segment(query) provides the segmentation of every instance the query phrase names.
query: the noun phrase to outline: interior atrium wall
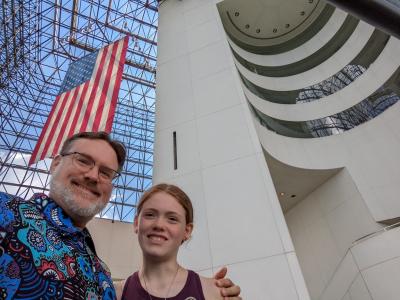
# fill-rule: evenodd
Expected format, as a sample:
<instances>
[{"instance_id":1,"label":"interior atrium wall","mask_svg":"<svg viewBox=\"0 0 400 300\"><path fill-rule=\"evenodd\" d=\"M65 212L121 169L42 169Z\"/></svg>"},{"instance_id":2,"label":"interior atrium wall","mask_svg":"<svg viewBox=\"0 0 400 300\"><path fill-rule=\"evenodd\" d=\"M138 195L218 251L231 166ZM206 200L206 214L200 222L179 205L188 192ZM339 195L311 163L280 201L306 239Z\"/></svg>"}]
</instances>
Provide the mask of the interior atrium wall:
<instances>
[{"instance_id":1,"label":"interior atrium wall","mask_svg":"<svg viewBox=\"0 0 400 300\"><path fill-rule=\"evenodd\" d=\"M111 272L112 279L115 281L122 280L127 278L136 271L140 269L142 257L141 251L136 234L134 233L133 224L125 222L114 222L104 219L96 218L88 223L87 227L90 232L96 247L96 251L98 255L108 266Z\"/></svg>"},{"instance_id":2,"label":"interior atrium wall","mask_svg":"<svg viewBox=\"0 0 400 300\"><path fill-rule=\"evenodd\" d=\"M311 193L297 205L288 211L285 216L306 281L312 299L324 299L326 292L330 291L329 287L334 284L332 280L340 269L341 264L353 243L361 237L378 230L383 227L375 222L346 168L342 170ZM366 289L365 282L361 279L360 285L354 285L355 274L348 274L345 284L339 288L334 289L334 299L342 299L350 288L352 294L361 293L358 288Z\"/></svg>"},{"instance_id":3,"label":"interior atrium wall","mask_svg":"<svg viewBox=\"0 0 400 300\"><path fill-rule=\"evenodd\" d=\"M270 32L271 37L255 38L267 28L256 29L268 16L273 20L286 17L272 9L282 9L292 13L289 2L259 1L200 1L164 1L160 8L158 55L154 182L174 182L187 191L195 206L195 228L192 241L179 253L183 264L208 276L220 265L229 265L230 277L241 285L245 299L357 299L395 299L400 292L394 278L398 278L398 229L381 228L399 221L400 137L400 77L399 40L352 16L322 1L291 2L309 21L300 22L293 32L284 22ZM294 176L293 167L311 171L314 175L297 181L308 182L303 186L293 180L282 180L282 173ZM288 167L279 171L266 164L263 152ZM329 173L332 177L326 180L315 178ZM297 193L285 193L284 189L298 189ZM286 205L293 195L291 208ZM278 37L278 30L288 30Z\"/></svg>"},{"instance_id":4,"label":"interior atrium wall","mask_svg":"<svg viewBox=\"0 0 400 300\"><path fill-rule=\"evenodd\" d=\"M399 290L397 281L400 262L398 256L400 245L398 241L400 234L400 228L386 228L382 230L383 225L375 222L346 168L342 170L319 187L289 211L285 215L302 270L312 299L339 299L354 300L397 299Z\"/></svg>"},{"instance_id":5,"label":"interior atrium wall","mask_svg":"<svg viewBox=\"0 0 400 300\"><path fill-rule=\"evenodd\" d=\"M192 239L180 252L181 264L208 276L220 266L228 265L230 277L241 286L244 299L310 299L305 285L276 193L254 127L248 105L241 89L240 82L216 6L216 1L193 1L166 1L161 4L159 15L156 120L153 181L174 183L182 187L193 200L195 209L195 225ZM177 157L177 168L174 170L174 131L176 135Z\"/></svg>"}]
</instances>

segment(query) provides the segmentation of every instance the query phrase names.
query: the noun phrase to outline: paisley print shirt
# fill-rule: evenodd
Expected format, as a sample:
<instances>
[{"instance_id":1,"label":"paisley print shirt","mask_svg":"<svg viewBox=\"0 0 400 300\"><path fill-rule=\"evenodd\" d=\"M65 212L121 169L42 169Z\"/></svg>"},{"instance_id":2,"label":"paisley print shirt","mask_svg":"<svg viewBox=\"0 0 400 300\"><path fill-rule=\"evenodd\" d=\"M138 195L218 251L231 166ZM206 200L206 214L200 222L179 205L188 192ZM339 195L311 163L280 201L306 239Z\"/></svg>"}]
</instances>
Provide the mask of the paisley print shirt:
<instances>
[{"instance_id":1,"label":"paisley print shirt","mask_svg":"<svg viewBox=\"0 0 400 300\"><path fill-rule=\"evenodd\" d=\"M72 221L54 201L44 194L36 194L28 201L0 192L0 299L116 299L115 292L109 271L106 265L97 257L92 239L87 229L80 229L74 226Z\"/></svg>"}]
</instances>

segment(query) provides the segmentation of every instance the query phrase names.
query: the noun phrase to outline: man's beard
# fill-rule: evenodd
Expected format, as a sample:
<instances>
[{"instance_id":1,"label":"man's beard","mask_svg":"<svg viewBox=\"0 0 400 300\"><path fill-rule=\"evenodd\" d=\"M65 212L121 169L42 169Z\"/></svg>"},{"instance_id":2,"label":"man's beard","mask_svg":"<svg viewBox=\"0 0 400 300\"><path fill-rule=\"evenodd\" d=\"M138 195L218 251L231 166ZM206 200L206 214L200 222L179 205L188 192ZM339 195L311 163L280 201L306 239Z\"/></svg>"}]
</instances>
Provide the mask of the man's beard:
<instances>
[{"instance_id":1,"label":"man's beard","mask_svg":"<svg viewBox=\"0 0 400 300\"><path fill-rule=\"evenodd\" d=\"M84 197L81 195L73 197L78 193L72 191L71 188L66 186L62 184L56 179L52 178L50 182L50 189L53 195L57 195L57 197L71 213L75 216L81 217L86 219L88 218L92 218L106 207L107 203L103 203L100 201L96 201L91 204L87 207L83 208L79 206L79 197Z\"/></svg>"}]
</instances>

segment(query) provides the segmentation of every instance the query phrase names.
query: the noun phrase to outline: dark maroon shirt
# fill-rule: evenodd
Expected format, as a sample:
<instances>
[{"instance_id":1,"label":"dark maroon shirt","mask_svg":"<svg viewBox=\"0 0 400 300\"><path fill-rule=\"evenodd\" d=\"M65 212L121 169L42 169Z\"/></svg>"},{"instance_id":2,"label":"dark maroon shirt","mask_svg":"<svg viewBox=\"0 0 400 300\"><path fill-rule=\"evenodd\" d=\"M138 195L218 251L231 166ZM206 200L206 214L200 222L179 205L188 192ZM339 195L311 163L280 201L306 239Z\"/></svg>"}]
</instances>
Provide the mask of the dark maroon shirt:
<instances>
[{"instance_id":1,"label":"dark maroon shirt","mask_svg":"<svg viewBox=\"0 0 400 300\"><path fill-rule=\"evenodd\" d=\"M176 296L168 298L166 299L173 300L205 300L203 292L199 275L193 271L188 270L188 274L186 282L183 288ZM147 292L142 286L139 279L138 272L136 272L128 278L125 283L123 290L122 296L122 300L164 300L164 298L161 298L151 295L151 299Z\"/></svg>"}]
</instances>

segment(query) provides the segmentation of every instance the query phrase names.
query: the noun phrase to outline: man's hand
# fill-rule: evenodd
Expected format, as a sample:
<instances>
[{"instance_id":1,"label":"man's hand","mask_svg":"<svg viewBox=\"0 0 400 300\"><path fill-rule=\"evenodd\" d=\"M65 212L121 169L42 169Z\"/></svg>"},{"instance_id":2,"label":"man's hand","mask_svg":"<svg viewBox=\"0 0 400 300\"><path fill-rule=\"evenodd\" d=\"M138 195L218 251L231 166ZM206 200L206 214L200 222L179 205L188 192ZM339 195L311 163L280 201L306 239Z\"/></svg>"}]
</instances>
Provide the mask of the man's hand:
<instances>
[{"instance_id":1,"label":"man's hand","mask_svg":"<svg viewBox=\"0 0 400 300\"><path fill-rule=\"evenodd\" d=\"M231 300L241 300L243 299L239 296L240 294L240 287L234 284L229 278L225 278L225 277L227 273L227 268L223 266L214 276L216 286L220 289L220 292L224 299Z\"/></svg>"}]
</instances>

